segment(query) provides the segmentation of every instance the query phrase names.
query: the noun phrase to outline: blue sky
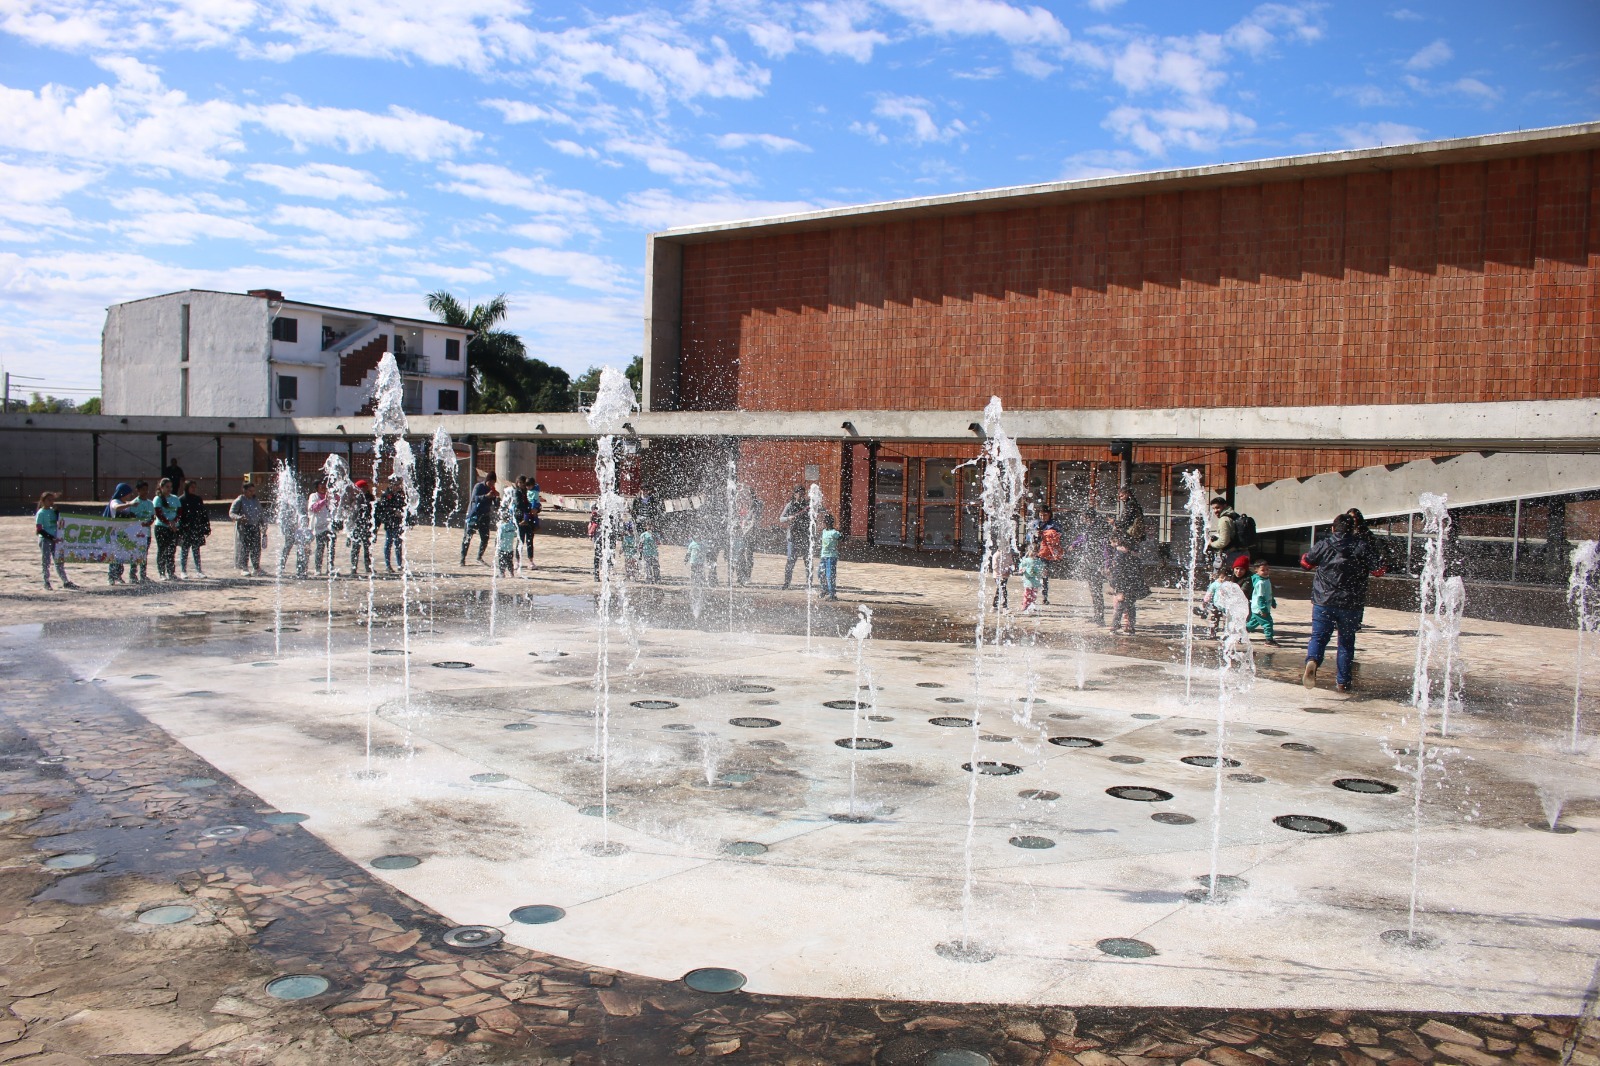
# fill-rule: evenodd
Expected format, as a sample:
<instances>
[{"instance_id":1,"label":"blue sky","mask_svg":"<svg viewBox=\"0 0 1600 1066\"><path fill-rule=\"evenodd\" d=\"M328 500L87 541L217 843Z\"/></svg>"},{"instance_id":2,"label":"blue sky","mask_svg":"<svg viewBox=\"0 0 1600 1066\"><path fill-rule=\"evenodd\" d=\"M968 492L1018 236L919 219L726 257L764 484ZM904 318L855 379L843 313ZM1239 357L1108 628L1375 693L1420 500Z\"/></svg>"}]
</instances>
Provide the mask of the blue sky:
<instances>
[{"instance_id":1,"label":"blue sky","mask_svg":"<svg viewBox=\"0 0 1600 1066\"><path fill-rule=\"evenodd\" d=\"M416 316L436 288L475 301L504 291L531 353L570 370L625 362L640 351L644 234L670 226L946 192L1546 126L1600 119L1600 5L1591 0L1407 3L1196 3L1096 0L1035 6L985 0L706 0L676 5L540 6L519 0L0 0L0 363L65 388L95 389L105 305L181 288L279 288L292 298Z\"/></svg>"}]
</instances>

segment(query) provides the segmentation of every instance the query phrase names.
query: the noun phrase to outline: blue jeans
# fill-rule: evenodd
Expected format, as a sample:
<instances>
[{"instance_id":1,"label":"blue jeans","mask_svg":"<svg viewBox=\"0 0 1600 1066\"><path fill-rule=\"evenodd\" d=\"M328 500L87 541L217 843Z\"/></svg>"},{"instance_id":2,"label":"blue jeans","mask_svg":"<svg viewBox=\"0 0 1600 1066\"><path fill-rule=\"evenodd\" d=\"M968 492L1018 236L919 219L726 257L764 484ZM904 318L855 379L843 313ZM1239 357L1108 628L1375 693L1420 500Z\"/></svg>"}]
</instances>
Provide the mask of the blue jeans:
<instances>
[{"instance_id":1,"label":"blue jeans","mask_svg":"<svg viewBox=\"0 0 1600 1066\"><path fill-rule=\"evenodd\" d=\"M404 568L403 551L403 531L399 529L387 529L383 530L385 534L384 555L386 568L393 569L396 563Z\"/></svg>"},{"instance_id":2,"label":"blue jeans","mask_svg":"<svg viewBox=\"0 0 1600 1066\"><path fill-rule=\"evenodd\" d=\"M1338 637L1336 660L1336 684L1347 686L1351 683L1356 634L1361 612L1359 608L1338 608L1312 604L1312 628L1307 650L1307 659L1322 663L1326 646L1336 630Z\"/></svg>"},{"instance_id":3,"label":"blue jeans","mask_svg":"<svg viewBox=\"0 0 1600 1066\"><path fill-rule=\"evenodd\" d=\"M838 559L834 557L824 557L819 560L822 595L829 598L836 598L837 594L836 583L836 578Z\"/></svg>"}]
</instances>

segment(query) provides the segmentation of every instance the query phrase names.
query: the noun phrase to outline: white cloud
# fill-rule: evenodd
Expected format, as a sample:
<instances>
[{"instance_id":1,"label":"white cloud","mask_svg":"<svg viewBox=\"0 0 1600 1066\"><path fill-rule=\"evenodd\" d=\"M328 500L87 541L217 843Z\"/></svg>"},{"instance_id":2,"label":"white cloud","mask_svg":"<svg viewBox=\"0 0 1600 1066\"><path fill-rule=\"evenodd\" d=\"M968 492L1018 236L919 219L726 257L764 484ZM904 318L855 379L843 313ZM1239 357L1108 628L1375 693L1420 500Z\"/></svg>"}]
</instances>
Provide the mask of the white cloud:
<instances>
[{"instance_id":1,"label":"white cloud","mask_svg":"<svg viewBox=\"0 0 1600 1066\"><path fill-rule=\"evenodd\" d=\"M600 291L615 291L625 288L629 279L627 273L612 260L588 253L558 250L544 247L506 249L495 253L496 257L530 273L560 279L574 286Z\"/></svg>"},{"instance_id":2,"label":"white cloud","mask_svg":"<svg viewBox=\"0 0 1600 1066\"><path fill-rule=\"evenodd\" d=\"M633 158L644 164L649 171L680 183L719 186L747 183L753 179L749 173L732 171L717 164L695 158L683 150L658 142L641 142L619 137L607 141L605 147L608 152Z\"/></svg>"},{"instance_id":3,"label":"white cloud","mask_svg":"<svg viewBox=\"0 0 1600 1066\"><path fill-rule=\"evenodd\" d=\"M523 124L533 122L545 122L573 126L578 126L577 121L562 111L529 102L496 98L481 101L483 105L500 112L504 121L508 124Z\"/></svg>"},{"instance_id":4,"label":"white cloud","mask_svg":"<svg viewBox=\"0 0 1600 1066\"><path fill-rule=\"evenodd\" d=\"M1019 7L996 0L878 0L885 6L934 33L946 36L993 36L1012 45L1064 44L1071 38L1068 30L1052 13L1038 6Z\"/></svg>"},{"instance_id":5,"label":"white cloud","mask_svg":"<svg viewBox=\"0 0 1600 1066\"><path fill-rule=\"evenodd\" d=\"M860 0L829 0L805 4L802 27L793 33L793 39L825 55L841 55L861 63L869 62L876 47L889 43L889 37L877 29L862 29L858 24L871 19L871 8Z\"/></svg>"},{"instance_id":6,"label":"white cloud","mask_svg":"<svg viewBox=\"0 0 1600 1066\"><path fill-rule=\"evenodd\" d=\"M510 227L510 233L541 244L558 245L565 243L573 235L573 227L564 220L524 223Z\"/></svg>"},{"instance_id":7,"label":"white cloud","mask_svg":"<svg viewBox=\"0 0 1600 1066\"><path fill-rule=\"evenodd\" d=\"M775 154L794 151L803 152L810 152L811 148L799 141L773 134L728 133L716 137L713 142L720 148L727 150L736 150L755 145Z\"/></svg>"},{"instance_id":8,"label":"white cloud","mask_svg":"<svg viewBox=\"0 0 1600 1066\"><path fill-rule=\"evenodd\" d=\"M596 158L600 155L595 149L567 139L546 141L550 146L562 154L578 158Z\"/></svg>"},{"instance_id":9,"label":"white cloud","mask_svg":"<svg viewBox=\"0 0 1600 1066\"><path fill-rule=\"evenodd\" d=\"M1392 18L1399 21L1423 21L1425 16L1411 9L1402 7L1387 12L1388 17Z\"/></svg>"},{"instance_id":10,"label":"white cloud","mask_svg":"<svg viewBox=\"0 0 1600 1066\"><path fill-rule=\"evenodd\" d=\"M0 161L0 202L37 205L50 203L79 190L97 180L99 173L89 170L65 170L52 166L16 164Z\"/></svg>"},{"instance_id":11,"label":"white cloud","mask_svg":"<svg viewBox=\"0 0 1600 1066\"><path fill-rule=\"evenodd\" d=\"M1447 62L1454 57L1453 51L1444 39L1437 39L1413 54L1404 64L1406 69L1416 71L1430 70Z\"/></svg>"},{"instance_id":12,"label":"white cloud","mask_svg":"<svg viewBox=\"0 0 1600 1066\"><path fill-rule=\"evenodd\" d=\"M286 138L300 150L309 145L331 146L357 154L379 149L423 161L448 158L472 146L480 134L447 121L392 104L385 114L350 109L286 103L267 105L254 110L255 121Z\"/></svg>"},{"instance_id":13,"label":"white cloud","mask_svg":"<svg viewBox=\"0 0 1600 1066\"><path fill-rule=\"evenodd\" d=\"M310 231L318 238L344 245L372 245L383 241L404 240L417 232L416 224L405 213L395 209L379 209L363 211L337 210L306 205L279 205L274 212L274 221L280 224Z\"/></svg>"},{"instance_id":14,"label":"white cloud","mask_svg":"<svg viewBox=\"0 0 1600 1066\"><path fill-rule=\"evenodd\" d=\"M1110 11L1121 5L1126 0L1086 0L1088 8L1097 12L1105 13Z\"/></svg>"},{"instance_id":15,"label":"white cloud","mask_svg":"<svg viewBox=\"0 0 1600 1066\"><path fill-rule=\"evenodd\" d=\"M439 188L473 198L525 210L531 213L564 216L582 216L604 206L602 201L585 192L552 186L539 174L522 174L500 165L483 163L469 164L444 163L439 169L448 179Z\"/></svg>"},{"instance_id":16,"label":"white cloud","mask_svg":"<svg viewBox=\"0 0 1600 1066\"><path fill-rule=\"evenodd\" d=\"M1334 91L1336 95L1350 99L1361 107L1396 106L1405 101L1404 95L1396 89L1388 89L1374 84L1365 84L1354 86L1342 87Z\"/></svg>"},{"instance_id":17,"label":"white cloud","mask_svg":"<svg viewBox=\"0 0 1600 1066\"><path fill-rule=\"evenodd\" d=\"M1464 77L1448 84L1447 88L1454 91L1476 99L1486 104L1498 101L1501 95L1500 91L1476 78Z\"/></svg>"},{"instance_id":18,"label":"white cloud","mask_svg":"<svg viewBox=\"0 0 1600 1066\"><path fill-rule=\"evenodd\" d=\"M620 221L649 231L755 218L767 218L808 212L820 209L829 205L805 200L765 200L726 196L716 196L692 199L680 197L668 191L656 189L630 194L615 207L615 217Z\"/></svg>"},{"instance_id":19,"label":"white cloud","mask_svg":"<svg viewBox=\"0 0 1600 1066\"><path fill-rule=\"evenodd\" d=\"M345 198L367 202L390 200L394 194L382 187L370 172L332 164L309 163L298 167L289 167L273 164L256 164L246 168L245 175L248 179L272 186L287 195L330 200Z\"/></svg>"},{"instance_id":20,"label":"white cloud","mask_svg":"<svg viewBox=\"0 0 1600 1066\"><path fill-rule=\"evenodd\" d=\"M1425 130L1415 126L1392 122L1365 123L1336 127L1334 132L1343 146L1351 149L1391 146L1418 142L1424 138Z\"/></svg>"},{"instance_id":21,"label":"white cloud","mask_svg":"<svg viewBox=\"0 0 1600 1066\"><path fill-rule=\"evenodd\" d=\"M202 239L219 240L264 241L273 235L248 220L194 210L158 210L138 214L118 227L133 243L151 245L186 245Z\"/></svg>"},{"instance_id":22,"label":"white cloud","mask_svg":"<svg viewBox=\"0 0 1600 1066\"><path fill-rule=\"evenodd\" d=\"M1119 175L1136 172L1143 168L1143 157L1136 153L1123 149L1112 150L1096 149L1076 153L1064 160L1060 176L1062 180L1078 180Z\"/></svg>"},{"instance_id":23,"label":"white cloud","mask_svg":"<svg viewBox=\"0 0 1600 1066\"><path fill-rule=\"evenodd\" d=\"M904 129L906 137L914 143L922 144L948 141L968 131L969 126L957 119L941 126L933 117L931 101L920 97L884 94L878 97L872 112L880 118L900 124ZM864 127L857 131L877 136L879 129L874 125L869 129Z\"/></svg>"},{"instance_id":24,"label":"white cloud","mask_svg":"<svg viewBox=\"0 0 1600 1066\"><path fill-rule=\"evenodd\" d=\"M1211 151L1227 134L1244 134L1253 131L1255 124L1251 118L1213 101L1192 99L1173 107L1148 109L1125 106L1114 109L1102 125L1147 155L1159 158L1175 147L1196 151Z\"/></svg>"}]
</instances>

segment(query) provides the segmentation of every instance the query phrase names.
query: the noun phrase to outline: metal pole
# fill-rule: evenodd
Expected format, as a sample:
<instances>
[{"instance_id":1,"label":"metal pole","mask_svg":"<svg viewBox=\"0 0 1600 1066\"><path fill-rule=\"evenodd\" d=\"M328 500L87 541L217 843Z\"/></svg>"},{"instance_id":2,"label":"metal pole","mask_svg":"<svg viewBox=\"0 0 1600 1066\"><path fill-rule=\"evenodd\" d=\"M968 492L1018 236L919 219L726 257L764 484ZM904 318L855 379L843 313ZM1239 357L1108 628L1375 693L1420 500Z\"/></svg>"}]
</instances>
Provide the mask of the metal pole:
<instances>
[{"instance_id":1,"label":"metal pole","mask_svg":"<svg viewBox=\"0 0 1600 1066\"><path fill-rule=\"evenodd\" d=\"M100 432L92 432L92 457L91 490L92 497L96 500L100 499L99 464L99 454Z\"/></svg>"},{"instance_id":2,"label":"metal pole","mask_svg":"<svg viewBox=\"0 0 1600 1066\"><path fill-rule=\"evenodd\" d=\"M216 494L215 499L224 499L223 482L223 440L219 434L215 437L216 451Z\"/></svg>"},{"instance_id":3,"label":"metal pole","mask_svg":"<svg viewBox=\"0 0 1600 1066\"><path fill-rule=\"evenodd\" d=\"M1412 556L1414 517L1414 513L1408 513L1407 520L1406 547L1406 569L1408 576L1412 571Z\"/></svg>"},{"instance_id":4,"label":"metal pole","mask_svg":"<svg viewBox=\"0 0 1600 1066\"><path fill-rule=\"evenodd\" d=\"M160 464L161 476L165 476L164 472L168 465L168 434L164 433L157 434L160 447ZM176 488L181 493L181 486Z\"/></svg>"},{"instance_id":5,"label":"metal pole","mask_svg":"<svg viewBox=\"0 0 1600 1066\"><path fill-rule=\"evenodd\" d=\"M1225 456L1225 498L1230 508L1234 507L1237 483L1237 469L1238 449L1231 447L1224 450Z\"/></svg>"},{"instance_id":6,"label":"metal pole","mask_svg":"<svg viewBox=\"0 0 1600 1066\"><path fill-rule=\"evenodd\" d=\"M854 470L853 465L854 445L847 441L841 444L841 467L839 477L838 505L839 509L840 529L847 535L853 535L853 518Z\"/></svg>"},{"instance_id":7,"label":"metal pole","mask_svg":"<svg viewBox=\"0 0 1600 1066\"><path fill-rule=\"evenodd\" d=\"M874 543L876 530L876 506L877 502L876 479L878 455L880 446L878 441L870 441L867 445L867 457L868 461L867 514L866 523L868 544Z\"/></svg>"},{"instance_id":8,"label":"metal pole","mask_svg":"<svg viewBox=\"0 0 1600 1066\"><path fill-rule=\"evenodd\" d=\"M1511 581L1516 582L1518 574L1520 539L1520 533L1522 502L1521 498L1517 498L1514 502L1511 556Z\"/></svg>"},{"instance_id":9,"label":"metal pole","mask_svg":"<svg viewBox=\"0 0 1600 1066\"><path fill-rule=\"evenodd\" d=\"M9 413L9 404L10 384L11 376L9 372L4 372L4 381L3 406L0 406L0 412Z\"/></svg>"}]
</instances>

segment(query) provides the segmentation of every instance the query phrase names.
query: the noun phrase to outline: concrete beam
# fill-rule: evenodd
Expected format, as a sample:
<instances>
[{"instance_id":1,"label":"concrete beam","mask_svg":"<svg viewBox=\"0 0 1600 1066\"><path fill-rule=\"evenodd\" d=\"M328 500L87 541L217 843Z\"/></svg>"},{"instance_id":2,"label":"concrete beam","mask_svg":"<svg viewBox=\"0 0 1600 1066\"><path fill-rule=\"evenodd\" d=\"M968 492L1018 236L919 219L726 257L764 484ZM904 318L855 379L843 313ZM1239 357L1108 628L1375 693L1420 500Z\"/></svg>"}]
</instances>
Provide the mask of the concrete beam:
<instances>
[{"instance_id":1,"label":"concrete beam","mask_svg":"<svg viewBox=\"0 0 1600 1066\"><path fill-rule=\"evenodd\" d=\"M1020 410L1006 413L1004 423L1011 436L1029 444L1105 444L1116 437L1144 445L1253 448L1379 448L1461 451L1600 452L1600 399L1490 403L1128 410ZM652 411L635 413L628 422L638 438L735 437L754 440L867 440L975 445L981 438L980 411L852 411L820 412L718 411ZM335 438L370 438L373 420L359 417L222 419L145 416L25 415L0 415L0 431L10 430ZM573 439L593 436L582 413L528 413L419 417L413 420L414 433L423 437L440 425L458 441L472 434L487 439Z\"/></svg>"}]
</instances>

